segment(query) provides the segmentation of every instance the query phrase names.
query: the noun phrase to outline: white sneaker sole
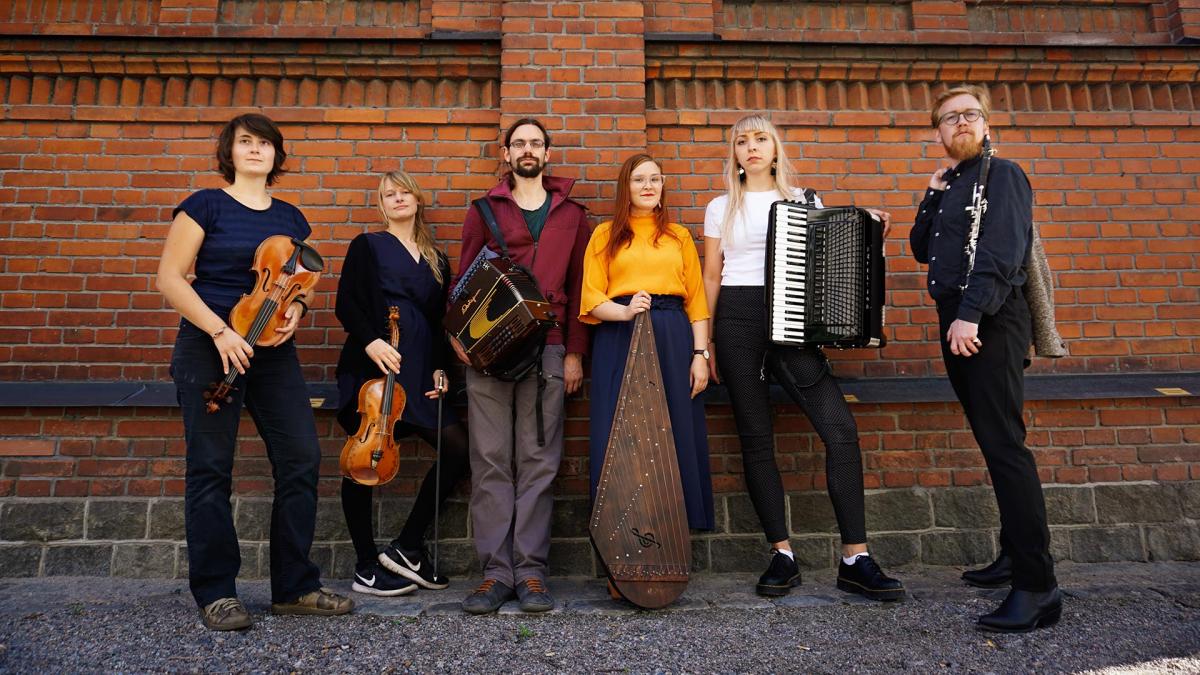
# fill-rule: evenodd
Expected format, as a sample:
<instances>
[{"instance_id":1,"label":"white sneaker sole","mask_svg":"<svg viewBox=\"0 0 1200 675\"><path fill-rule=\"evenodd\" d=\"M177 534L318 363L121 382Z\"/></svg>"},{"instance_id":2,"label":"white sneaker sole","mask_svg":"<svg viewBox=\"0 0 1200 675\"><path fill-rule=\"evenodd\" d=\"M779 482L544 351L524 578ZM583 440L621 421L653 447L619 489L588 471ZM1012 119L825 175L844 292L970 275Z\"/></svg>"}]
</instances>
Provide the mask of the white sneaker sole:
<instances>
[{"instance_id":1,"label":"white sneaker sole","mask_svg":"<svg viewBox=\"0 0 1200 675\"><path fill-rule=\"evenodd\" d=\"M355 581L350 588L354 591L360 593L384 597L392 597L409 594L417 590L416 584L406 586L393 590L383 590L363 585Z\"/></svg>"},{"instance_id":2,"label":"white sneaker sole","mask_svg":"<svg viewBox=\"0 0 1200 675\"><path fill-rule=\"evenodd\" d=\"M432 590L442 590L448 588L449 583L443 584L439 584L431 582L423 578L417 573L406 567L395 562L384 553L378 554L378 560L380 564L393 573L400 575L424 588Z\"/></svg>"}]
</instances>

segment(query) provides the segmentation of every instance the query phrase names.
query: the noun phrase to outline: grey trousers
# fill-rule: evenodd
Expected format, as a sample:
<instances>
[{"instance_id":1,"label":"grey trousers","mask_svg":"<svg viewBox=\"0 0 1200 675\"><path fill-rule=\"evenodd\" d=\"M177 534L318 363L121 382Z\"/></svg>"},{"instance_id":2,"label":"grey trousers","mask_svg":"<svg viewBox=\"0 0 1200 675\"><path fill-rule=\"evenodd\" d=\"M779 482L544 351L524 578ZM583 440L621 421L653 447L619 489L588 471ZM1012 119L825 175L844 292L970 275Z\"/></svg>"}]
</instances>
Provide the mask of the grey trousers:
<instances>
[{"instance_id":1,"label":"grey trousers","mask_svg":"<svg viewBox=\"0 0 1200 675\"><path fill-rule=\"evenodd\" d=\"M563 419L564 397L563 364L565 346L547 344L543 356L543 370L547 380L543 401L545 446L538 446L536 420L537 377L533 375L518 383L506 382L466 369L472 489L470 504L474 539L485 579L493 579L511 587L529 578L545 579L553 504L552 483L558 471L563 451Z\"/></svg>"}]
</instances>

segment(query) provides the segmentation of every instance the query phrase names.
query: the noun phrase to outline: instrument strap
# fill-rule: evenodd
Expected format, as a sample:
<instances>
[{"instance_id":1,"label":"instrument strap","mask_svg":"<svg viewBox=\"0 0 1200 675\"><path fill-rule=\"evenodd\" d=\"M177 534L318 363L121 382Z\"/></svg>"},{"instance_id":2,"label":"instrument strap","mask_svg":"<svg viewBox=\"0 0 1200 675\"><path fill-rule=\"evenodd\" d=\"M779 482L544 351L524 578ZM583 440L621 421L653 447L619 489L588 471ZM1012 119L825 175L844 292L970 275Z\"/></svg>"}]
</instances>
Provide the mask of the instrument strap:
<instances>
[{"instance_id":1,"label":"instrument strap","mask_svg":"<svg viewBox=\"0 0 1200 675\"><path fill-rule=\"evenodd\" d=\"M537 428L537 443L539 447L545 447L545 432L543 404L544 394L547 382L543 369L543 355L545 344L544 339L538 349L536 373L537 381L537 398L535 402L535 413Z\"/></svg>"},{"instance_id":2,"label":"instrument strap","mask_svg":"<svg viewBox=\"0 0 1200 675\"><path fill-rule=\"evenodd\" d=\"M537 398L535 404L535 413L537 428L537 442L539 447L545 446L545 431L543 401L545 389L547 383L543 369L543 355L545 344L544 338L539 345L538 350L536 371L537 385ZM473 200L473 205L478 209L493 238L499 246L504 257L512 260L492 209L486 197ZM530 277L534 278L532 272L529 270Z\"/></svg>"},{"instance_id":3,"label":"instrument strap","mask_svg":"<svg viewBox=\"0 0 1200 675\"><path fill-rule=\"evenodd\" d=\"M504 257L511 259L504 239L499 227L493 211L486 197L473 200L473 205L478 209L493 238L499 246Z\"/></svg>"}]
</instances>

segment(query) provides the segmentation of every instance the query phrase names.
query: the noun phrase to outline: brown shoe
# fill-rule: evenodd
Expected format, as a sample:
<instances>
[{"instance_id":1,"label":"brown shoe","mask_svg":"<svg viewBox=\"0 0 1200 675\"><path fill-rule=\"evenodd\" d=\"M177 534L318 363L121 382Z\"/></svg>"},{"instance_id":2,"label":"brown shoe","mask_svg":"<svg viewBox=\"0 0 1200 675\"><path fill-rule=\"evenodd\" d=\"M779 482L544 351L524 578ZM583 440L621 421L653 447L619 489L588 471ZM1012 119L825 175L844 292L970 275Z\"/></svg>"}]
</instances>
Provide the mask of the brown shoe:
<instances>
[{"instance_id":1,"label":"brown shoe","mask_svg":"<svg viewBox=\"0 0 1200 675\"><path fill-rule=\"evenodd\" d=\"M235 597L228 597L219 599L200 609L202 621L206 628L213 631L226 631L246 629L252 626L252 619L239 599Z\"/></svg>"},{"instance_id":2,"label":"brown shoe","mask_svg":"<svg viewBox=\"0 0 1200 675\"><path fill-rule=\"evenodd\" d=\"M272 603L271 610L273 614L332 616L346 614L352 611L354 607L354 601L347 597L337 594L326 588L322 588L301 596L293 602L283 603Z\"/></svg>"}]
</instances>

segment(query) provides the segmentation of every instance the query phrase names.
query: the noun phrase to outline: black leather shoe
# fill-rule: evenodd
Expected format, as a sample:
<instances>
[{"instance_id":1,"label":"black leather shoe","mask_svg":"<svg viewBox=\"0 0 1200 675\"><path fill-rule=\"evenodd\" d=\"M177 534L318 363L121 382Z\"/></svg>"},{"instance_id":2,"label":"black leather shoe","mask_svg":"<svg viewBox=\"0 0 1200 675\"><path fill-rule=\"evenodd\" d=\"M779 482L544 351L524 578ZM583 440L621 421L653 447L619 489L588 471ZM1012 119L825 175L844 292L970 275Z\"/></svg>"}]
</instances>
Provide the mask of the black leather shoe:
<instances>
[{"instance_id":1,"label":"black leather shoe","mask_svg":"<svg viewBox=\"0 0 1200 675\"><path fill-rule=\"evenodd\" d=\"M797 563L792 558L776 548L772 557L769 567L761 576L756 586L756 592L760 595L771 597L779 597L787 595L791 588L801 584L801 573Z\"/></svg>"},{"instance_id":2,"label":"black leather shoe","mask_svg":"<svg viewBox=\"0 0 1200 675\"><path fill-rule=\"evenodd\" d=\"M873 558L867 554L858 557L853 565L847 565L844 561L839 563L839 569L836 587L843 591L860 594L870 599L882 601L895 601L903 599L905 595L905 589L899 580L888 577Z\"/></svg>"},{"instance_id":3,"label":"black leather shoe","mask_svg":"<svg viewBox=\"0 0 1200 675\"><path fill-rule=\"evenodd\" d=\"M967 570L962 573L961 578L969 585L982 588L993 588L1005 586L1011 583L1012 571L1012 560L1007 554L1002 552L998 558L986 567L975 570Z\"/></svg>"},{"instance_id":4,"label":"black leather shoe","mask_svg":"<svg viewBox=\"0 0 1200 675\"><path fill-rule=\"evenodd\" d=\"M991 613L978 618L977 628L988 632L1021 633L1054 625L1060 619L1062 608L1062 596L1060 590L1056 587L1046 592L1036 592L1013 589L997 609Z\"/></svg>"}]
</instances>

